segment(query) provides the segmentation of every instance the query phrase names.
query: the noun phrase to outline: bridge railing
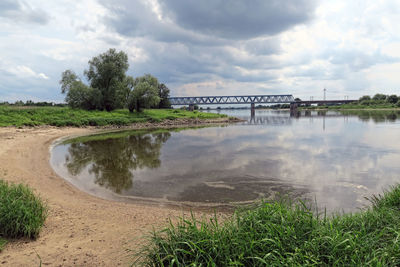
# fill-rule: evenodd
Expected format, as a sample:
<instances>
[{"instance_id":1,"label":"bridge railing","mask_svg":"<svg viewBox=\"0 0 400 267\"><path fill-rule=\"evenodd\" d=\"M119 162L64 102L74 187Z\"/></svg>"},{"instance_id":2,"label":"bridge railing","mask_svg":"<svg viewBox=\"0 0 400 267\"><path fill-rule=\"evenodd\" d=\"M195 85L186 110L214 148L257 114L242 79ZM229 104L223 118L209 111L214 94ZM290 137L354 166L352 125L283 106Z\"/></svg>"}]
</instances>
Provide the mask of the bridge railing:
<instances>
[{"instance_id":1,"label":"bridge railing","mask_svg":"<svg viewBox=\"0 0 400 267\"><path fill-rule=\"evenodd\" d=\"M248 95L246 96L209 96L187 97L170 97L169 100L172 105L192 105L213 104L250 104L255 103L253 104L264 103L291 103L295 101L293 95Z\"/></svg>"}]
</instances>

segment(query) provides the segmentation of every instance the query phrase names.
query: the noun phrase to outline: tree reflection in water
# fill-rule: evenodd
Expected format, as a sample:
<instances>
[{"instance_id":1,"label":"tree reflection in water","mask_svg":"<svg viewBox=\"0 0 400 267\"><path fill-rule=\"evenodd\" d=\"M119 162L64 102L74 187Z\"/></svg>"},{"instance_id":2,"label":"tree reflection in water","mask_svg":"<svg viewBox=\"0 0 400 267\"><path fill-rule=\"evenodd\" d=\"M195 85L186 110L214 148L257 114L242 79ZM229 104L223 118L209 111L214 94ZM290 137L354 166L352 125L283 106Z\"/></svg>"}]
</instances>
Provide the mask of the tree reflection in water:
<instances>
[{"instance_id":1,"label":"tree reflection in water","mask_svg":"<svg viewBox=\"0 0 400 267\"><path fill-rule=\"evenodd\" d=\"M95 178L95 183L112 190L117 193L121 193L122 190L127 190L131 188L133 183L133 170L147 168L153 169L157 168L161 165L160 156L160 151L162 146L172 135L168 132L161 133L135 134L120 138L101 140L93 140L82 143L72 143L68 149L69 154L66 157L66 166L71 175L77 176L87 167L90 174L94 174Z\"/></svg>"}]
</instances>

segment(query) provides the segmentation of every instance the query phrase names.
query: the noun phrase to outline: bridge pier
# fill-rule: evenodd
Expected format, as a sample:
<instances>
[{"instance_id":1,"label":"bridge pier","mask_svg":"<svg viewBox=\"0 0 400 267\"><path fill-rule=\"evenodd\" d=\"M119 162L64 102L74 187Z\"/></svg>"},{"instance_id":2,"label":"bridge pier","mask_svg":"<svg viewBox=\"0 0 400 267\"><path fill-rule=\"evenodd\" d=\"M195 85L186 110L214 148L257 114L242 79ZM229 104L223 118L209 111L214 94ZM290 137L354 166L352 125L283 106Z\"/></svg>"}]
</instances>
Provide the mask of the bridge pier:
<instances>
[{"instance_id":1,"label":"bridge pier","mask_svg":"<svg viewBox=\"0 0 400 267\"><path fill-rule=\"evenodd\" d=\"M298 109L298 104L296 102L292 102L291 104L290 102L290 115L293 116L298 116L297 112L298 113L297 107Z\"/></svg>"},{"instance_id":2,"label":"bridge pier","mask_svg":"<svg viewBox=\"0 0 400 267\"><path fill-rule=\"evenodd\" d=\"M194 104L189 104L189 111L194 111Z\"/></svg>"},{"instance_id":3,"label":"bridge pier","mask_svg":"<svg viewBox=\"0 0 400 267\"><path fill-rule=\"evenodd\" d=\"M298 105L296 102L292 102L291 104L290 102L290 111L293 112L297 111Z\"/></svg>"},{"instance_id":4,"label":"bridge pier","mask_svg":"<svg viewBox=\"0 0 400 267\"><path fill-rule=\"evenodd\" d=\"M255 118L255 103L251 103L251 118Z\"/></svg>"}]
</instances>

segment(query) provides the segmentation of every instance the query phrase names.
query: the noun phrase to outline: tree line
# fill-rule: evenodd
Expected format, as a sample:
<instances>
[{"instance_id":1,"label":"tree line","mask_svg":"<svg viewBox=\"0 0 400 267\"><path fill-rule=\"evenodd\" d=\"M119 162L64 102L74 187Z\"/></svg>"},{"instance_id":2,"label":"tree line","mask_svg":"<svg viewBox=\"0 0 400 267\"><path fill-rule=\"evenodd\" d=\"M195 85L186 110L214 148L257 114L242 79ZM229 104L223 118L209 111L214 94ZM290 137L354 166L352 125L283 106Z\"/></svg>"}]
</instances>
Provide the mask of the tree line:
<instances>
[{"instance_id":1,"label":"tree line","mask_svg":"<svg viewBox=\"0 0 400 267\"><path fill-rule=\"evenodd\" d=\"M134 78L126 74L129 67L128 58L127 54L122 51L117 52L114 48L109 50L91 59L88 63L89 67L83 72L89 84L85 84L72 70L67 70L62 73L60 82L61 86L61 92L66 95L65 100L68 105L73 108L79 108L87 110L103 110L110 111L121 108L127 108L132 112L135 110L139 112L144 108L168 108L171 106L168 99L170 91L166 85L159 82L157 78L149 74Z\"/></svg>"},{"instance_id":2,"label":"tree line","mask_svg":"<svg viewBox=\"0 0 400 267\"><path fill-rule=\"evenodd\" d=\"M395 94L390 95L380 94L382 93L377 93L372 97L368 95L363 96L359 98L359 103L362 105L366 105L385 104L395 104L400 107L400 96L395 95Z\"/></svg>"}]
</instances>

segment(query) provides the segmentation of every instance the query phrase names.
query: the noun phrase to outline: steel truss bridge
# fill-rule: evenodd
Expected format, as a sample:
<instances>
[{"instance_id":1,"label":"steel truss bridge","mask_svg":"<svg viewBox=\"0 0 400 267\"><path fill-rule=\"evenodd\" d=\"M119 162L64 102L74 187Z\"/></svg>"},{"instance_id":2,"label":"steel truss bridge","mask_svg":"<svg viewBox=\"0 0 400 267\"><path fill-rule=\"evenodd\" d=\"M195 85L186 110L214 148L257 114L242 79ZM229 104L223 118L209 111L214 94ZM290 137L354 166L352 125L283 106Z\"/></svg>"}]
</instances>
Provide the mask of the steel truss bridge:
<instances>
[{"instance_id":1,"label":"steel truss bridge","mask_svg":"<svg viewBox=\"0 0 400 267\"><path fill-rule=\"evenodd\" d=\"M217 104L253 104L270 103L268 104L288 103L289 104L295 102L293 95L249 95L247 96L210 96L188 97L170 97L169 100L172 105L194 105Z\"/></svg>"}]
</instances>

